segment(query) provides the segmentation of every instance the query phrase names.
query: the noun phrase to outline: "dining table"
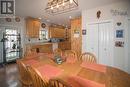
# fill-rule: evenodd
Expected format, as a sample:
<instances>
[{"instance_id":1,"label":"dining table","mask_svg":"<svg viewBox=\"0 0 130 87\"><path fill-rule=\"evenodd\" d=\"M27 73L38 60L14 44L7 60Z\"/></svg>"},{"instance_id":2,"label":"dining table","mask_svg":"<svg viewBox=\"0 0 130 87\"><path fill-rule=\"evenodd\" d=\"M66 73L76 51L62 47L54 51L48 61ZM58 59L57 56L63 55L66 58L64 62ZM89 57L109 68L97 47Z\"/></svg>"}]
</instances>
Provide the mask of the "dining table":
<instances>
[{"instance_id":1,"label":"dining table","mask_svg":"<svg viewBox=\"0 0 130 87\"><path fill-rule=\"evenodd\" d=\"M63 63L59 64L58 64L53 60L54 58L53 54L48 55L46 54L41 55L37 56L30 58L23 58L21 59L26 66L28 66L28 65L33 67L42 74L42 79L45 79L47 83L49 80L50 79L57 78L63 80L63 81L68 83L69 84L73 87L130 87L130 74L127 73L117 68L100 64L88 64L84 62L80 61L77 60L77 61L70 63L72 62L68 62L64 61Z\"/></svg>"}]
</instances>

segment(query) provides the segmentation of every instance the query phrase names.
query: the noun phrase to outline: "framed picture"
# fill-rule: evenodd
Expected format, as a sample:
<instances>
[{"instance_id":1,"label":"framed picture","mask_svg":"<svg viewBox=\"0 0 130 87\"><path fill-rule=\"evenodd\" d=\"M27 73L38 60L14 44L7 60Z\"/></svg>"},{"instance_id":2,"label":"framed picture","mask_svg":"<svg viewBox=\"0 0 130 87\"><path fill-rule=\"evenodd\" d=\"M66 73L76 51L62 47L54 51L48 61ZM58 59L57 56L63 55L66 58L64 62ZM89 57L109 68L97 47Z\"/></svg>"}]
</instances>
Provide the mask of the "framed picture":
<instances>
[{"instance_id":1,"label":"framed picture","mask_svg":"<svg viewBox=\"0 0 130 87\"><path fill-rule=\"evenodd\" d=\"M86 30L82 30L82 35L86 35Z\"/></svg>"},{"instance_id":2,"label":"framed picture","mask_svg":"<svg viewBox=\"0 0 130 87\"><path fill-rule=\"evenodd\" d=\"M123 38L124 37L124 33L123 30L116 30L116 38Z\"/></svg>"},{"instance_id":3,"label":"framed picture","mask_svg":"<svg viewBox=\"0 0 130 87\"><path fill-rule=\"evenodd\" d=\"M124 47L124 42L122 41L116 41L115 44L116 47Z\"/></svg>"}]
</instances>

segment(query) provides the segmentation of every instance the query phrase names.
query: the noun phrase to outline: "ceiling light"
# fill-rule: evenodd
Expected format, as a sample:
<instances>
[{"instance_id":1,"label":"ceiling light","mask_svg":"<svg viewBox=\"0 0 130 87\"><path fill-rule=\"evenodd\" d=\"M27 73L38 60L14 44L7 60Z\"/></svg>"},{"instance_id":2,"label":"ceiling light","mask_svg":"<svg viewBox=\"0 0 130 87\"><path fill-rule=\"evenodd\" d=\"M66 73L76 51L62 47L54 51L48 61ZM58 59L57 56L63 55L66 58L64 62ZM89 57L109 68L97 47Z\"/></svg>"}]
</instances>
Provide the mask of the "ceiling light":
<instances>
[{"instance_id":1,"label":"ceiling light","mask_svg":"<svg viewBox=\"0 0 130 87\"><path fill-rule=\"evenodd\" d=\"M46 5L45 11L48 13L53 15L67 12L74 10L78 8L78 0L48 0L47 7ZM58 8L58 9L57 10L57 8Z\"/></svg>"}]
</instances>

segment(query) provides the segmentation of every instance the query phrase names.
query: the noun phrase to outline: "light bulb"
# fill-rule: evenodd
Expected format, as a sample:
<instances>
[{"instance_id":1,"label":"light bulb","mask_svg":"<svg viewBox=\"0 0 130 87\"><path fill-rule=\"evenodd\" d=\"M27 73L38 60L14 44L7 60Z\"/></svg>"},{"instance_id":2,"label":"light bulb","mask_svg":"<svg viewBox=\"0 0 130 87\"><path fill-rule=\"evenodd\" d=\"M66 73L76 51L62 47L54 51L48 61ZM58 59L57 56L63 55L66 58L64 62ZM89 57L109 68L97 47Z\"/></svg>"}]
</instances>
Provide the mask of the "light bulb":
<instances>
[{"instance_id":1,"label":"light bulb","mask_svg":"<svg viewBox=\"0 0 130 87\"><path fill-rule=\"evenodd\" d=\"M59 5L57 3L57 8L59 8Z\"/></svg>"},{"instance_id":2,"label":"light bulb","mask_svg":"<svg viewBox=\"0 0 130 87\"><path fill-rule=\"evenodd\" d=\"M51 9L53 9L53 6L51 6Z\"/></svg>"},{"instance_id":3,"label":"light bulb","mask_svg":"<svg viewBox=\"0 0 130 87\"><path fill-rule=\"evenodd\" d=\"M63 3L63 7L65 5L64 1Z\"/></svg>"},{"instance_id":4,"label":"light bulb","mask_svg":"<svg viewBox=\"0 0 130 87\"><path fill-rule=\"evenodd\" d=\"M73 0L70 0L70 3L73 3Z\"/></svg>"},{"instance_id":5,"label":"light bulb","mask_svg":"<svg viewBox=\"0 0 130 87\"><path fill-rule=\"evenodd\" d=\"M65 5L64 0L63 1L62 5L64 6Z\"/></svg>"}]
</instances>

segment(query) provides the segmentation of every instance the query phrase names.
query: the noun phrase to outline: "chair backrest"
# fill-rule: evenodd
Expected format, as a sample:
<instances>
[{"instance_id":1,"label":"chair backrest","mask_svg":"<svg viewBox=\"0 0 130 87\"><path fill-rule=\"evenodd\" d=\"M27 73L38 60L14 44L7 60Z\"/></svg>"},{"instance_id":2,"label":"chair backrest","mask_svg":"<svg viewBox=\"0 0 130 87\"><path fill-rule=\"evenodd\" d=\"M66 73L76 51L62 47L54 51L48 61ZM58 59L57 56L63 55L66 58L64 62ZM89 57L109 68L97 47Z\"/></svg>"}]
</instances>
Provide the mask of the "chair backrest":
<instances>
[{"instance_id":1,"label":"chair backrest","mask_svg":"<svg viewBox=\"0 0 130 87\"><path fill-rule=\"evenodd\" d=\"M67 61L70 57L77 60L77 56L76 52L71 50L67 50L66 52L65 50L65 55L64 56L66 57Z\"/></svg>"},{"instance_id":2,"label":"chair backrest","mask_svg":"<svg viewBox=\"0 0 130 87\"><path fill-rule=\"evenodd\" d=\"M50 79L49 82L49 87L73 87L71 86L62 80L58 79Z\"/></svg>"},{"instance_id":3,"label":"chair backrest","mask_svg":"<svg viewBox=\"0 0 130 87\"><path fill-rule=\"evenodd\" d=\"M62 56L62 50L58 48L54 50L54 55L57 55Z\"/></svg>"},{"instance_id":4,"label":"chair backrest","mask_svg":"<svg viewBox=\"0 0 130 87\"><path fill-rule=\"evenodd\" d=\"M84 53L80 56L80 60L83 61L84 61L88 63L96 63L97 62L96 59L95 55L91 53L87 52L85 53Z\"/></svg>"},{"instance_id":5,"label":"chair backrest","mask_svg":"<svg viewBox=\"0 0 130 87\"><path fill-rule=\"evenodd\" d=\"M31 78L26 66L19 58L17 61L18 68L20 75L20 80L24 82L29 83L31 82Z\"/></svg>"},{"instance_id":6,"label":"chair backrest","mask_svg":"<svg viewBox=\"0 0 130 87\"><path fill-rule=\"evenodd\" d=\"M29 65L28 70L30 74L32 79L33 87L48 87L48 85L47 81L45 81L42 77L42 76L39 71L37 71L34 67L30 66Z\"/></svg>"}]
</instances>

